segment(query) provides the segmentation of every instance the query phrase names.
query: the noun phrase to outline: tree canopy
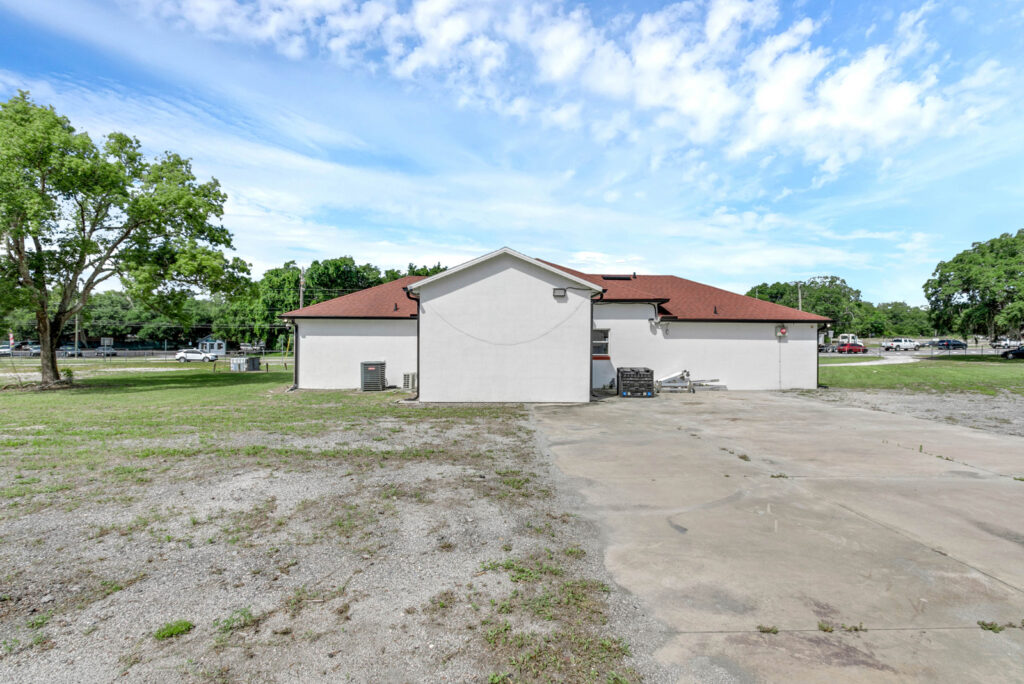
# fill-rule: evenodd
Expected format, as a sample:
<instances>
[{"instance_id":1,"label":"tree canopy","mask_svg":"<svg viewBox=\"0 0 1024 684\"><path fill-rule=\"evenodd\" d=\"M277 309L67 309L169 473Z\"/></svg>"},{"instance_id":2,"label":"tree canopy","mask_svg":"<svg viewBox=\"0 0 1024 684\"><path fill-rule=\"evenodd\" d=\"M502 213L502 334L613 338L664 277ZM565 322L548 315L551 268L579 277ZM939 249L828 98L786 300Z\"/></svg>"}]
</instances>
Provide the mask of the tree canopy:
<instances>
[{"instance_id":1,"label":"tree canopy","mask_svg":"<svg viewBox=\"0 0 1024 684\"><path fill-rule=\"evenodd\" d=\"M763 283L752 288L745 294L749 296L795 308L802 304L803 310L831 318L836 332L850 332L866 337L904 335L918 336L931 334L932 326L926 309L909 305L903 302L890 302L876 305L861 299L861 292L848 284L842 277L828 275L816 277L803 281Z\"/></svg>"},{"instance_id":2,"label":"tree canopy","mask_svg":"<svg viewBox=\"0 0 1024 684\"><path fill-rule=\"evenodd\" d=\"M85 307L96 288L111 279L118 279L132 300L179 317L196 291L229 291L241 283L249 269L241 259L226 259L222 250L232 246L231 234L220 223L226 197L215 179L199 183L188 160L170 152L148 161L138 140L122 133L110 133L97 144L85 133L77 132L66 117L31 101L23 91L0 106L0 314L21 306L33 311L41 347L43 383L59 380L55 353L65 324Z\"/></svg>"},{"instance_id":3,"label":"tree canopy","mask_svg":"<svg viewBox=\"0 0 1024 684\"><path fill-rule=\"evenodd\" d=\"M1024 325L1024 229L1014 234L1006 233L985 242L977 242L948 261L939 262L932 276L924 285L924 292L930 305L932 318L937 326L954 330L962 335L983 334L990 337L1008 333L1019 336Z\"/></svg>"},{"instance_id":4,"label":"tree canopy","mask_svg":"<svg viewBox=\"0 0 1024 684\"><path fill-rule=\"evenodd\" d=\"M261 279L252 285L244 296L236 298L226 317L239 321L248 320L252 323L247 329L239 324L234 334L225 335L227 339L246 341L263 340L271 348L281 348L287 332L280 318L281 314L299 308L300 267L290 260L281 267L268 270ZM432 266L420 266L410 263L407 270L389 269L384 271L372 264L357 265L352 256L334 258L312 262L306 271L303 304L306 306L371 287L409 275L432 275L445 269L439 264Z\"/></svg>"},{"instance_id":5,"label":"tree canopy","mask_svg":"<svg viewBox=\"0 0 1024 684\"><path fill-rule=\"evenodd\" d=\"M188 297L173 317L136 300L126 292L113 290L94 293L80 313L80 331L86 338L115 337L120 343L147 348L158 348L166 344L172 348L191 344L200 337L211 334L230 343L263 341L271 348L283 348L288 345L288 328L279 315L299 307L300 267L290 260L279 267L268 270L263 277L254 281L247 280L228 295L218 294ZM306 271L305 305L309 305L409 275L431 275L445 269L439 264L430 267L410 264L407 269L381 269L371 264L356 265L352 256L314 262ZM33 310L27 306L13 309L0 316L0 327L13 331L17 339L33 339L36 327ZM72 330L65 330L65 336L70 339Z\"/></svg>"}]
</instances>

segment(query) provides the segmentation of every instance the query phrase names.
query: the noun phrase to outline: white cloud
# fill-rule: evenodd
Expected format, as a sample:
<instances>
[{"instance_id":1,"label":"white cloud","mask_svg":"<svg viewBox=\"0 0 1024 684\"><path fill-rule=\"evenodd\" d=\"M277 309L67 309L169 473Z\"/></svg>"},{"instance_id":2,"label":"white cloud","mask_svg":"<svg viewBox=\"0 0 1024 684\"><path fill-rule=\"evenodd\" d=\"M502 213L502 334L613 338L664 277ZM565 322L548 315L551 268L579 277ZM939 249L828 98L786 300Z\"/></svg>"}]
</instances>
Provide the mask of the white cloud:
<instances>
[{"instance_id":1,"label":"white cloud","mask_svg":"<svg viewBox=\"0 0 1024 684\"><path fill-rule=\"evenodd\" d=\"M588 34L588 23L582 11L576 10L569 17L554 20L539 27L531 41L538 67L538 76L541 81L563 81L576 75L594 48L592 39Z\"/></svg>"},{"instance_id":2,"label":"white cloud","mask_svg":"<svg viewBox=\"0 0 1024 684\"><path fill-rule=\"evenodd\" d=\"M557 127L568 130L575 130L581 126L581 121L582 103L578 102L564 104L559 107L549 109L542 113L542 119L545 125Z\"/></svg>"},{"instance_id":3,"label":"white cloud","mask_svg":"<svg viewBox=\"0 0 1024 684\"><path fill-rule=\"evenodd\" d=\"M788 5L781 25L775 3L699 0L609 19L584 4L551 0L173 0L130 3L150 18L141 24L98 0L49 0L64 11L1 0L1 5L161 76L169 94L150 98L58 83L31 82L32 93L94 133L120 127L141 137L150 149L175 149L195 158L197 171L223 179L231 198L227 220L247 258L272 264L298 241L326 257L344 250L400 256L394 245L413 244L406 259L431 249L455 257L507 243L559 250L643 254L653 268L711 281L724 269L734 270L727 283L755 273L779 280L802 270L877 268L880 243L899 260L927 252L920 225L895 218L891 232L871 220L842 220L849 213L897 210L933 182L1008 157L1006 142L1017 144L1018 73L998 49L972 53L936 26L944 13L927 3L887 17L874 12L878 27L864 39L865 26L836 26L828 13ZM78 22L99 6L113 22ZM0 74L0 86L8 91L24 80ZM781 201L802 220L772 213ZM813 189L829 184L827 201ZM859 159L870 172L857 177Z\"/></svg>"},{"instance_id":4,"label":"white cloud","mask_svg":"<svg viewBox=\"0 0 1024 684\"><path fill-rule=\"evenodd\" d=\"M753 28L758 28L773 23L777 15L777 8L773 0L712 0L705 23L705 33L709 43L714 44L727 39L735 41L735 37L730 35L741 25L746 24Z\"/></svg>"},{"instance_id":5,"label":"white cloud","mask_svg":"<svg viewBox=\"0 0 1024 684\"><path fill-rule=\"evenodd\" d=\"M654 123L654 130L678 131L684 142L705 146L725 145L735 158L757 151L798 155L817 168L818 184L837 179L845 167L873 151L956 133L985 119L1003 103L985 92L996 87L1001 67L993 60L956 84L940 77L941 61L921 67L921 61L937 49L925 23L937 10L932 0L883 21L894 23L891 40L841 52L813 41L827 18L799 17L781 32L773 30L780 14L776 0L714 0L676 3L638 15L617 15L601 26L583 5L570 10L557 0L412 0L408 5L394 0L134 0L141 12L219 39L263 42L294 60L324 50L349 68L386 69L396 78L451 88L458 103L570 130L586 125L605 143L626 132L607 127L606 106L588 106L591 98L610 98L615 111L632 108L630 140L639 140L645 120ZM865 33L867 42L877 33L874 23Z\"/></svg>"},{"instance_id":6,"label":"white cloud","mask_svg":"<svg viewBox=\"0 0 1024 684\"><path fill-rule=\"evenodd\" d=\"M623 110L616 113L608 119L595 121L591 125L591 130L595 139L600 143L605 144L615 139L630 130L630 125L631 117L628 111Z\"/></svg>"},{"instance_id":7,"label":"white cloud","mask_svg":"<svg viewBox=\"0 0 1024 684\"><path fill-rule=\"evenodd\" d=\"M637 254L616 255L595 251L577 251L568 255L565 265L585 272L604 273L629 273L634 272L642 274L648 274L653 273L649 266L645 266L645 258Z\"/></svg>"},{"instance_id":8,"label":"white cloud","mask_svg":"<svg viewBox=\"0 0 1024 684\"><path fill-rule=\"evenodd\" d=\"M633 89L633 65L629 57L624 50L611 41L604 41L595 47L586 67L583 72L581 83L587 89L595 93L621 99L625 98L631 94Z\"/></svg>"}]
</instances>

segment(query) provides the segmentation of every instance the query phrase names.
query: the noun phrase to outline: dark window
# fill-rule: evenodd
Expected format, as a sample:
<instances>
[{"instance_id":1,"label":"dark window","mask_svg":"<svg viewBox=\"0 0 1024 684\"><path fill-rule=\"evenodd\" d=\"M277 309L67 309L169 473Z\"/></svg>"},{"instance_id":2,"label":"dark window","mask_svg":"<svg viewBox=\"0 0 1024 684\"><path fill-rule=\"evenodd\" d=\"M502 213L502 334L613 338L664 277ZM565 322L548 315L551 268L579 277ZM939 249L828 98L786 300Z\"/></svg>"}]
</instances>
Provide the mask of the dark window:
<instances>
[{"instance_id":1,"label":"dark window","mask_svg":"<svg viewBox=\"0 0 1024 684\"><path fill-rule=\"evenodd\" d=\"M609 330L605 329L594 329L592 332L592 355L609 355Z\"/></svg>"}]
</instances>

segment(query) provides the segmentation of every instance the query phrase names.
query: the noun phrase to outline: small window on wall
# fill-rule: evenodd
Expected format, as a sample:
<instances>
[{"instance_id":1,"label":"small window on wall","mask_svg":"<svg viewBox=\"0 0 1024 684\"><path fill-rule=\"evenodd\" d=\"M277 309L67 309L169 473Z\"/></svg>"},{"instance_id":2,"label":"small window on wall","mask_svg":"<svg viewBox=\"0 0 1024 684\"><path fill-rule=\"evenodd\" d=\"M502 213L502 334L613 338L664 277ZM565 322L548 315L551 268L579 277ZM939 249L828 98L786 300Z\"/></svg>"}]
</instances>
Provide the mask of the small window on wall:
<instances>
[{"instance_id":1,"label":"small window on wall","mask_svg":"<svg viewBox=\"0 0 1024 684\"><path fill-rule=\"evenodd\" d=\"M594 329L592 332L592 355L609 355L609 330L605 329Z\"/></svg>"}]
</instances>

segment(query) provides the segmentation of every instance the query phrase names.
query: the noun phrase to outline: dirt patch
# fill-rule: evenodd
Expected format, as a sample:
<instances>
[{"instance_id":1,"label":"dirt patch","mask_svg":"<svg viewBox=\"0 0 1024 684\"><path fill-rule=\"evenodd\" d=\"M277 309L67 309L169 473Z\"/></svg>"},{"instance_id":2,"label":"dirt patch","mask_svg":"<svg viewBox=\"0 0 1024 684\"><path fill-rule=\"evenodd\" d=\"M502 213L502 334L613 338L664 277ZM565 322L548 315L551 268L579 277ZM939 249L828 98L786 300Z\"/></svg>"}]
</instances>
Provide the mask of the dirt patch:
<instances>
[{"instance_id":1,"label":"dirt patch","mask_svg":"<svg viewBox=\"0 0 1024 684\"><path fill-rule=\"evenodd\" d=\"M815 391L802 391L799 395L834 403L926 419L1009 435L1024 436L1024 396L1007 392L1002 392L993 396L970 393L926 393L883 390L824 389Z\"/></svg>"},{"instance_id":2,"label":"dirt patch","mask_svg":"<svg viewBox=\"0 0 1024 684\"><path fill-rule=\"evenodd\" d=\"M23 436L23 425L3 429L12 457L0 463L0 568L0 666L12 680L149 681L578 681L670 681L651 656L661 639L658 628L605 574L601 535L592 523L572 515L577 495L537 447L525 413L515 407L488 417L431 415L415 421L390 417L349 419L291 435L272 429L110 439L86 426L75 427L67 460L32 455L54 451L45 435Z\"/></svg>"}]
</instances>

